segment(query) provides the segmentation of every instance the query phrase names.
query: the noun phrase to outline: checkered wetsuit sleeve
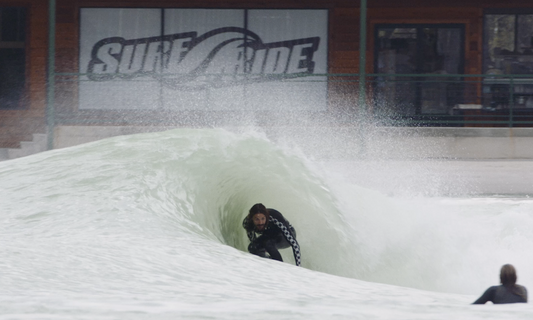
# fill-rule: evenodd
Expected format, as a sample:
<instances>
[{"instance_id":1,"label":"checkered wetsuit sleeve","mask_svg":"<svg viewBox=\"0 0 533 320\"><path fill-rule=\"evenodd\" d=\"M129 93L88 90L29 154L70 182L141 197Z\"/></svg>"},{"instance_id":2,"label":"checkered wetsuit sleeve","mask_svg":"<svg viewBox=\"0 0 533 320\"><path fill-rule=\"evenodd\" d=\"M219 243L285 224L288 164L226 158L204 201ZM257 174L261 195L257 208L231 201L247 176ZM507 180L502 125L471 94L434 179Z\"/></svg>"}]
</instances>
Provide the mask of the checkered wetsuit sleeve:
<instances>
[{"instance_id":1,"label":"checkered wetsuit sleeve","mask_svg":"<svg viewBox=\"0 0 533 320\"><path fill-rule=\"evenodd\" d=\"M299 245L297 241L293 236L286 225L271 216L270 221L274 223L282 232L282 233L287 241L292 247L295 260L296 266L300 266L301 262L301 258L300 249Z\"/></svg>"},{"instance_id":2,"label":"checkered wetsuit sleeve","mask_svg":"<svg viewBox=\"0 0 533 320\"><path fill-rule=\"evenodd\" d=\"M247 235L250 241L254 241L255 239L255 232L254 234L253 230L249 230L245 227L247 227L248 220L246 217L243 221L243 228L245 228Z\"/></svg>"}]
</instances>

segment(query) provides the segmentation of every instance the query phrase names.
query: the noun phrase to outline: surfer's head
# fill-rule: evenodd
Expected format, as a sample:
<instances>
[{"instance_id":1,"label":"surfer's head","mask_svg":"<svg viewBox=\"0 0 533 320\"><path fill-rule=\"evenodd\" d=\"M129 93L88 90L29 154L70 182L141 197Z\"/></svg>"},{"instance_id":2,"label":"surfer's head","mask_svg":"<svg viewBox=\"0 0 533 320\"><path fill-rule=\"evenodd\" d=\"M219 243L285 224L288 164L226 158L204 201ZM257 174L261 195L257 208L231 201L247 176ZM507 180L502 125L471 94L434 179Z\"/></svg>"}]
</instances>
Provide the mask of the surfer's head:
<instances>
[{"instance_id":1,"label":"surfer's head","mask_svg":"<svg viewBox=\"0 0 533 320\"><path fill-rule=\"evenodd\" d=\"M263 231L268 223L269 218L269 214L268 211L264 205L260 203L253 205L252 207L249 211L248 219L250 228L252 228L258 231Z\"/></svg>"},{"instance_id":2,"label":"surfer's head","mask_svg":"<svg viewBox=\"0 0 533 320\"><path fill-rule=\"evenodd\" d=\"M509 264L507 264L502 266L500 274L500 279L502 284L506 287L514 286L516 282L517 278L516 271L513 265Z\"/></svg>"}]
</instances>

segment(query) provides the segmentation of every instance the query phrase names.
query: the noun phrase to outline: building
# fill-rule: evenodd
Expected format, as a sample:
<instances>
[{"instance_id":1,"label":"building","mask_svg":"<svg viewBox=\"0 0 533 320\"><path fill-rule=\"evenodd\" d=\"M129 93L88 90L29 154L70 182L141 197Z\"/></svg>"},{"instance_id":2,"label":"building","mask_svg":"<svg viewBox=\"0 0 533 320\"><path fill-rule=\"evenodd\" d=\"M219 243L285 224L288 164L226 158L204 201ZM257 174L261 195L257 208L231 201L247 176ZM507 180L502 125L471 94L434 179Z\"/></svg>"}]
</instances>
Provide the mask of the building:
<instances>
[{"instance_id":1,"label":"building","mask_svg":"<svg viewBox=\"0 0 533 320\"><path fill-rule=\"evenodd\" d=\"M366 52L360 55L360 2L355 0L262 1L104 0L12 0L0 3L0 148L16 148L36 134L44 134L52 127L57 137L68 133L62 129L76 127L82 131L89 126L124 128L140 127L157 129L162 127L236 125L251 119L258 125L294 125L304 119L310 125L351 126L361 118L361 112L386 125L449 126L533 126L533 66L533 2L482 0L415 1L368 0L366 13ZM364 59L365 106L359 104L360 57ZM55 29L53 46L49 46L50 25ZM47 73L50 55L54 57L52 74ZM55 23L50 24L49 6L54 8Z\"/></svg>"}]
</instances>

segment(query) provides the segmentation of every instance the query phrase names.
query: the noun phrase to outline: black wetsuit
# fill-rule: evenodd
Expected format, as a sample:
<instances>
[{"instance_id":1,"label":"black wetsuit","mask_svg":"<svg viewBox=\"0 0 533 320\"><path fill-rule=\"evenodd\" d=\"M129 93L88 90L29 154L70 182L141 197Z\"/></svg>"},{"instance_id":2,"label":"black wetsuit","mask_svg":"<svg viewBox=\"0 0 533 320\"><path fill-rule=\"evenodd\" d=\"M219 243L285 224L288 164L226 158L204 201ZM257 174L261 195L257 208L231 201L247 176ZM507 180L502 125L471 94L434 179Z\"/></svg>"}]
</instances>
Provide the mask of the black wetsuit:
<instances>
[{"instance_id":1,"label":"black wetsuit","mask_svg":"<svg viewBox=\"0 0 533 320\"><path fill-rule=\"evenodd\" d=\"M251 242L248 247L248 251L253 254L264 257L266 257L266 251L273 260L283 261L278 249L282 249L292 247L296 265L299 266L301 262L300 249L299 245L296 239L296 233L294 229L278 210L271 209L267 209L269 212L269 220L264 230L260 232L254 229L251 230L246 228L249 224L247 218L244 218L243 225Z\"/></svg>"},{"instance_id":2,"label":"black wetsuit","mask_svg":"<svg viewBox=\"0 0 533 320\"><path fill-rule=\"evenodd\" d=\"M493 286L487 289L480 298L476 300L473 304L484 304L489 301L493 302L495 304L518 303L527 303L527 291L525 287L518 285L513 286L515 287L509 289L501 285L498 286Z\"/></svg>"}]
</instances>

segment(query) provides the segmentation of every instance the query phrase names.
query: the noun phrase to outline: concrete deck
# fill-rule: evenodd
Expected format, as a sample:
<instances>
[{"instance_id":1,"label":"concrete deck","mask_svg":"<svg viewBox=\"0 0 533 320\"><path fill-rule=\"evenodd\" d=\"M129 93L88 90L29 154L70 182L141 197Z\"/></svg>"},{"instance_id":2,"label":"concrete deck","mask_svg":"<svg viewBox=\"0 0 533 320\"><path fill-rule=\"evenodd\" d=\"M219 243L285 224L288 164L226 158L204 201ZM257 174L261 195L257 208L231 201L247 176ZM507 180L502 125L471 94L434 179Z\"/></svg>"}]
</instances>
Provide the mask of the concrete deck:
<instances>
[{"instance_id":1,"label":"concrete deck","mask_svg":"<svg viewBox=\"0 0 533 320\"><path fill-rule=\"evenodd\" d=\"M324 166L341 177L355 184L390 195L469 196L499 195L509 197L533 197L533 160L430 160L416 161L350 161L338 162L334 161L324 162Z\"/></svg>"}]
</instances>

